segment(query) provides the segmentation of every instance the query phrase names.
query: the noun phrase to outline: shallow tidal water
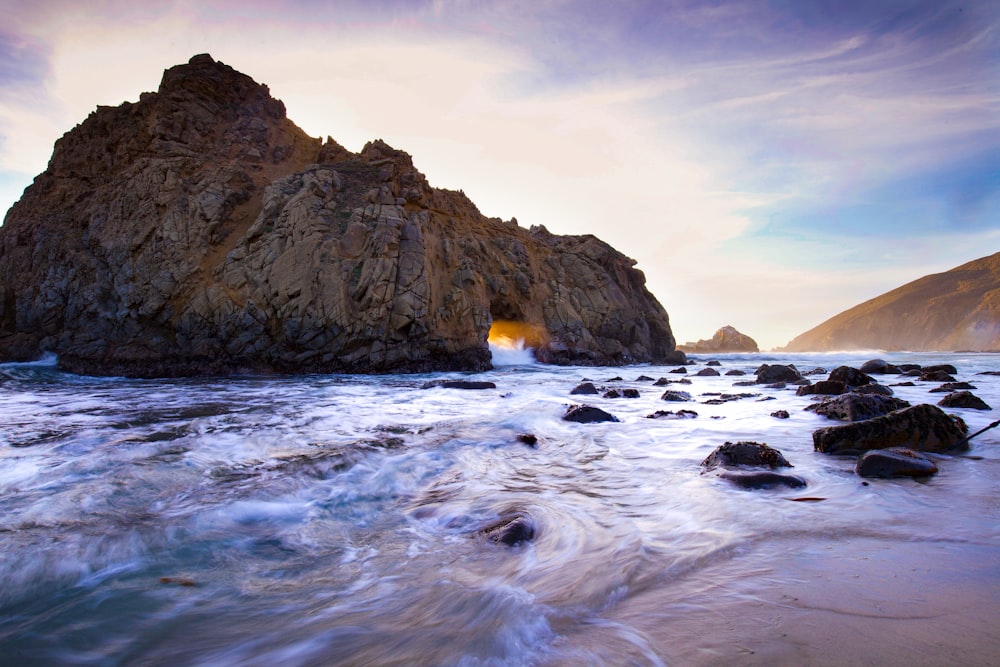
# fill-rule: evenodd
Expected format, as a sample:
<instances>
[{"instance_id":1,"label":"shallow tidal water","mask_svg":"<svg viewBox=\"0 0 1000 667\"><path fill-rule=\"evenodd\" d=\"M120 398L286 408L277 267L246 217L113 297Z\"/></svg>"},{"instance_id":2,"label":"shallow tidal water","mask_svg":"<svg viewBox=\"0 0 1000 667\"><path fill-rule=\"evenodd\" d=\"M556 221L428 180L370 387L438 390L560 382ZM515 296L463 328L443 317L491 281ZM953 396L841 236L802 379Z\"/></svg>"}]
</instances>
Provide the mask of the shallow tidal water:
<instances>
[{"instance_id":1,"label":"shallow tidal water","mask_svg":"<svg viewBox=\"0 0 1000 667\"><path fill-rule=\"evenodd\" d=\"M854 460L813 453L811 433L834 422L802 409L819 398L795 395L795 388L737 387L762 363L793 363L801 370L852 366L878 355L893 363L952 363L986 403L1000 408L1000 376L1000 354L720 355L720 371L743 370L747 376L692 377L708 357L688 369L690 403L667 403L648 377L680 379L669 367L579 368L516 363L478 374L268 377L166 380L79 377L59 372L52 363L0 365L0 665L687 665L994 664L1000 654L1000 427L977 436L965 455L935 456L940 474L921 480L863 480L854 473ZM782 451L806 489L742 490L699 466L717 445L740 440L762 441ZM489 541L479 531L512 512L531 517L536 538L513 547ZM560 419L573 403L596 405L620 418L618 423L576 424ZM639 389L639 399L569 395L585 377L600 386ZM493 381L496 390L421 389L425 381L447 378ZM910 403L938 403L937 382L892 389ZM977 431L1000 417L1000 410L951 409ZM646 419L656 409L697 411L691 419ZM753 395L717 404L705 403L721 393ZM875 378L887 386L910 379L888 374ZM517 440L525 432L538 437L534 448Z\"/></svg>"}]
</instances>

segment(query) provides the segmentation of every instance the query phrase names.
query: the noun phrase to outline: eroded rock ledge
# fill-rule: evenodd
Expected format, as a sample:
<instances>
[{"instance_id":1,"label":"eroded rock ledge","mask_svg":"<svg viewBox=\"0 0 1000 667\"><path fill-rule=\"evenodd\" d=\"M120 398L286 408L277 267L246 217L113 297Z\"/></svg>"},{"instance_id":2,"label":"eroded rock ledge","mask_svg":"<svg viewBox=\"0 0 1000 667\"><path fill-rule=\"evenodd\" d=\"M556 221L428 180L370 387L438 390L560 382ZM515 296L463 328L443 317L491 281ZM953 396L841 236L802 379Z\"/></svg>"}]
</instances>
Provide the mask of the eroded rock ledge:
<instances>
[{"instance_id":1,"label":"eroded rock ledge","mask_svg":"<svg viewBox=\"0 0 1000 667\"><path fill-rule=\"evenodd\" d=\"M84 373L159 376L248 372L375 372L486 369L491 360L487 339L494 320L524 324L541 361L553 363L615 364L676 359L667 313L645 287L645 278L630 259L593 236L555 236L542 227L520 228L516 222L484 217L463 193L432 188L405 153L376 140L355 155L332 140L312 139L286 118L284 105L270 96L267 87L204 54L166 71L158 91L117 107L101 107L57 142L49 164L8 214L0 234L0 359L23 360L54 351L66 369Z\"/></svg>"}]
</instances>

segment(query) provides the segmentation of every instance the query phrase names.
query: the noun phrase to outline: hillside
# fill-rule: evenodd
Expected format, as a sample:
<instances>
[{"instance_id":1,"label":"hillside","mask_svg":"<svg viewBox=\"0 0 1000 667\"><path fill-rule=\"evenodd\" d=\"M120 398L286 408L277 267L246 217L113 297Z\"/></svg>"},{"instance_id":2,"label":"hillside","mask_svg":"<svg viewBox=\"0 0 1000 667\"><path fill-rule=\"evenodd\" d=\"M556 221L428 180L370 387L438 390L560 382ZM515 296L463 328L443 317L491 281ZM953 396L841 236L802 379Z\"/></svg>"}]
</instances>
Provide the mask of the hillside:
<instances>
[{"instance_id":1,"label":"hillside","mask_svg":"<svg viewBox=\"0 0 1000 667\"><path fill-rule=\"evenodd\" d=\"M1000 350L1000 252L967 263L945 272L923 277L845 311L795 338L783 350L792 352L870 349L922 351Z\"/></svg>"}]
</instances>

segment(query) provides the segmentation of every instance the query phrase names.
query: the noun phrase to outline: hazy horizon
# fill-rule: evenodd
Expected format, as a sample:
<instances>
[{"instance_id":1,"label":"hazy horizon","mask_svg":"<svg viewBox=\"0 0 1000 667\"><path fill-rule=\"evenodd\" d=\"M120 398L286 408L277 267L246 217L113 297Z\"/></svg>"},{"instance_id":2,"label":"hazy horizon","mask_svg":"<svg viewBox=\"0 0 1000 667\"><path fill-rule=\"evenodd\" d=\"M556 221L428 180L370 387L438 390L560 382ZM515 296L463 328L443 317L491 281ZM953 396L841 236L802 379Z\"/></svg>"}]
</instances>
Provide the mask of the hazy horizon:
<instances>
[{"instance_id":1,"label":"hazy horizon","mask_svg":"<svg viewBox=\"0 0 1000 667\"><path fill-rule=\"evenodd\" d=\"M0 36L0 208L6 211L47 163L55 141L99 105L119 105L157 87L163 70L204 52L259 81L285 103L289 118L313 136L332 137L353 152L377 137L409 153L433 186L463 190L483 213L565 234L595 234L640 263L650 290L666 308L678 344L706 338L730 324L768 350L778 347L840 312L925 275L944 271L1000 250L1000 6L986 2L789 3L773 2L478 3L438 2L157 2L139 7L112 1L91 9L70 2L9 3Z\"/></svg>"}]
</instances>

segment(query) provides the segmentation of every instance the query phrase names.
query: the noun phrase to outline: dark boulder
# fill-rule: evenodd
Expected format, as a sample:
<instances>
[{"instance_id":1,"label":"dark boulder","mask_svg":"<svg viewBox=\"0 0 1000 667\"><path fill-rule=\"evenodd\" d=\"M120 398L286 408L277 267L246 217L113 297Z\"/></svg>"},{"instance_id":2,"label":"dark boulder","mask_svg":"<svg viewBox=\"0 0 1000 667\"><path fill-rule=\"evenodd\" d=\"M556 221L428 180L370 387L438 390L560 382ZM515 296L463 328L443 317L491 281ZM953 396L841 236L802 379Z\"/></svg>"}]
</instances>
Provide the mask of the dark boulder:
<instances>
[{"instance_id":1,"label":"dark boulder","mask_svg":"<svg viewBox=\"0 0 1000 667\"><path fill-rule=\"evenodd\" d=\"M857 369L847 366L841 366L832 370L827 380L843 382L846 385L854 387L870 383L872 380L869 376Z\"/></svg>"},{"instance_id":2,"label":"dark boulder","mask_svg":"<svg viewBox=\"0 0 1000 667\"><path fill-rule=\"evenodd\" d=\"M661 396L661 400L673 402L685 402L693 400L689 393L681 391L668 390Z\"/></svg>"},{"instance_id":3,"label":"dark boulder","mask_svg":"<svg viewBox=\"0 0 1000 667\"><path fill-rule=\"evenodd\" d=\"M654 378L645 375L641 375L636 378L635 382L650 382L654 381Z\"/></svg>"},{"instance_id":4,"label":"dark boulder","mask_svg":"<svg viewBox=\"0 0 1000 667\"><path fill-rule=\"evenodd\" d=\"M889 397L878 395L864 395L852 392L827 399L820 403L810 405L804 409L828 418L855 422L870 419L884 415L911 406L907 401L893 397Z\"/></svg>"},{"instance_id":5,"label":"dark boulder","mask_svg":"<svg viewBox=\"0 0 1000 667\"><path fill-rule=\"evenodd\" d=\"M953 375L958 373L956 366L949 364L937 364L922 367L922 372L942 372Z\"/></svg>"},{"instance_id":6,"label":"dark boulder","mask_svg":"<svg viewBox=\"0 0 1000 667\"><path fill-rule=\"evenodd\" d=\"M800 396L807 395L838 395L847 392L847 386L844 382L829 380L823 380L810 385L805 385L798 388L796 394Z\"/></svg>"},{"instance_id":7,"label":"dark boulder","mask_svg":"<svg viewBox=\"0 0 1000 667\"><path fill-rule=\"evenodd\" d=\"M779 410L772 412L770 416L775 418L782 419L789 419L790 415L787 410Z\"/></svg>"},{"instance_id":8,"label":"dark boulder","mask_svg":"<svg viewBox=\"0 0 1000 667\"><path fill-rule=\"evenodd\" d=\"M704 377L705 376L720 376L720 372L712 368L705 368L698 371L695 375Z\"/></svg>"},{"instance_id":9,"label":"dark boulder","mask_svg":"<svg viewBox=\"0 0 1000 667\"><path fill-rule=\"evenodd\" d=\"M622 398L622 391L616 388L612 388L604 393L602 397L605 398L611 399L618 398Z\"/></svg>"},{"instance_id":10,"label":"dark boulder","mask_svg":"<svg viewBox=\"0 0 1000 667\"><path fill-rule=\"evenodd\" d=\"M944 370L937 369L931 370L923 369L919 376L919 380L923 381L944 382L954 382L956 379L950 374Z\"/></svg>"},{"instance_id":11,"label":"dark boulder","mask_svg":"<svg viewBox=\"0 0 1000 667\"><path fill-rule=\"evenodd\" d=\"M891 388L873 381L872 383L855 387L850 390L855 393L868 395L875 394L885 396L892 396L894 393Z\"/></svg>"},{"instance_id":12,"label":"dark boulder","mask_svg":"<svg viewBox=\"0 0 1000 667\"><path fill-rule=\"evenodd\" d=\"M727 371L725 373L726 376L745 376L746 372L741 370L735 369L731 370Z\"/></svg>"},{"instance_id":13,"label":"dark boulder","mask_svg":"<svg viewBox=\"0 0 1000 667\"><path fill-rule=\"evenodd\" d=\"M930 390L931 393L948 393L960 390L970 390L977 389L977 387L967 382L949 382Z\"/></svg>"},{"instance_id":14,"label":"dark boulder","mask_svg":"<svg viewBox=\"0 0 1000 667\"><path fill-rule=\"evenodd\" d=\"M584 382L579 384L570 391L570 395L595 395L600 392L592 382Z\"/></svg>"},{"instance_id":15,"label":"dark boulder","mask_svg":"<svg viewBox=\"0 0 1000 667\"><path fill-rule=\"evenodd\" d=\"M712 469L718 467L751 466L784 467L791 467L781 452L763 443L743 441L735 443L727 442L715 449L701 464L705 468Z\"/></svg>"},{"instance_id":16,"label":"dark boulder","mask_svg":"<svg viewBox=\"0 0 1000 667\"><path fill-rule=\"evenodd\" d=\"M878 417L843 425L817 429L813 434L814 449L818 452L833 454L902 447L931 452L943 452L959 448L967 448L966 434L967 430L964 423L946 414L938 407L926 404L920 404Z\"/></svg>"},{"instance_id":17,"label":"dark boulder","mask_svg":"<svg viewBox=\"0 0 1000 667\"><path fill-rule=\"evenodd\" d=\"M424 383L422 389L438 388L472 390L495 389L496 385L492 382L482 381L448 380L435 380Z\"/></svg>"},{"instance_id":18,"label":"dark boulder","mask_svg":"<svg viewBox=\"0 0 1000 667\"><path fill-rule=\"evenodd\" d=\"M580 423L619 422L619 419L599 408L587 405L572 405L567 410L562 420Z\"/></svg>"},{"instance_id":19,"label":"dark boulder","mask_svg":"<svg viewBox=\"0 0 1000 667\"><path fill-rule=\"evenodd\" d=\"M531 447L536 447L538 440L537 436L531 433L521 433L517 435L517 440L522 443Z\"/></svg>"},{"instance_id":20,"label":"dark boulder","mask_svg":"<svg viewBox=\"0 0 1000 667\"><path fill-rule=\"evenodd\" d=\"M687 369L683 366L670 370L669 373L678 374L685 374L687 373Z\"/></svg>"},{"instance_id":21,"label":"dark boulder","mask_svg":"<svg viewBox=\"0 0 1000 667\"><path fill-rule=\"evenodd\" d=\"M993 409L980 398L968 391L958 391L949 394L937 403L939 406L951 408L967 408L981 410L989 410Z\"/></svg>"},{"instance_id":22,"label":"dark boulder","mask_svg":"<svg viewBox=\"0 0 1000 667\"><path fill-rule=\"evenodd\" d=\"M895 447L886 449L867 451L860 457L856 466L856 473L863 477L873 478L918 477L932 475L938 472L936 464L929 458L908 448Z\"/></svg>"},{"instance_id":23,"label":"dark boulder","mask_svg":"<svg viewBox=\"0 0 1000 667\"><path fill-rule=\"evenodd\" d=\"M716 360L711 360L706 362L706 365L712 367L712 366L717 367L721 366L721 362L720 362Z\"/></svg>"},{"instance_id":24,"label":"dark boulder","mask_svg":"<svg viewBox=\"0 0 1000 667\"><path fill-rule=\"evenodd\" d=\"M536 535L536 529L530 517L520 514L511 514L501 518L478 531L479 535L494 543L509 546L514 546L533 540Z\"/></svg>"},{"instance_id":25,"label":"dark boulder","mask_svg":"<svg viewBox=\"0 0 1000 667\"><path fill-rule=\"evenodd\" d=\"M671 411L658 410L651 414L645 417L649 419L679 419L696 418L699 414L692 410L682 409L675 412Z\"/></svg>"},{"instance_id":26,"label":"dark boulder","mask_svg":"<svg viewBox=\"0 0 1000 667\"><path fill-rule=\"evenodd\" d=\"M625 388L622 392L624 398L640 398L640 393L637 389L633 388Z\"/></svg>"},{"instance_id":27,"label":"dark boulder","mask_svg":"<svg viewBox=\"0 0 1000 667\"><path fill-rule=\"evenodd\" d=\"M769 384L781 382L796 382L802 380L803 378L794 365L772 365L764 364L756 370L757 384Z\"/></svg>"},{"instance_id":28,"label":"dark boulder","mask_svg":"<svg viewBox=\"0 0 1000 667\"><path fill-rule=\"evenodd\" d=\"M882 359L874 359L866 362L859 369L862 373L869 374L897 374L900 372L900 368L894 365L890 364L886 361Z\"/></svg>"},{"instance_id":29,"label":"dark boulder","mask_svg":"<svg viewBox=\"0 0 1000 667\"><path fill-rule=\"evenodd\" d=\"M778 473L769 471L723 471L717 476L731 482L740 488L749 489L766 489L778 487L803 488L807 486L806 481L799 476Z\"/></svg>"}]
</instances>

